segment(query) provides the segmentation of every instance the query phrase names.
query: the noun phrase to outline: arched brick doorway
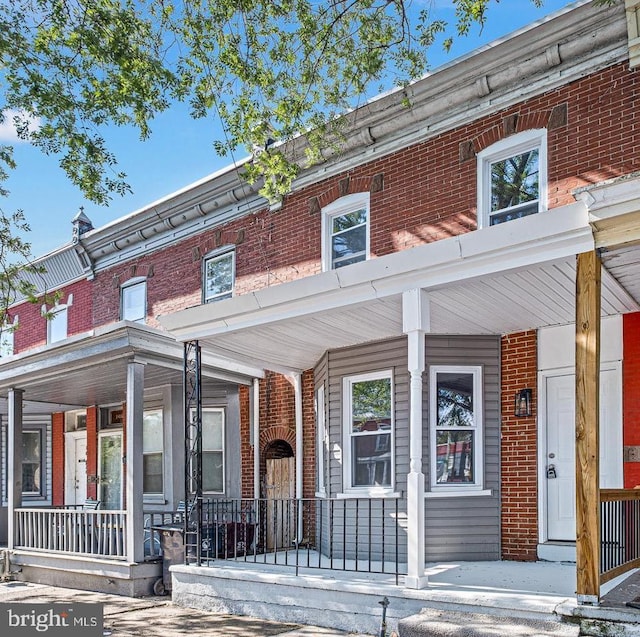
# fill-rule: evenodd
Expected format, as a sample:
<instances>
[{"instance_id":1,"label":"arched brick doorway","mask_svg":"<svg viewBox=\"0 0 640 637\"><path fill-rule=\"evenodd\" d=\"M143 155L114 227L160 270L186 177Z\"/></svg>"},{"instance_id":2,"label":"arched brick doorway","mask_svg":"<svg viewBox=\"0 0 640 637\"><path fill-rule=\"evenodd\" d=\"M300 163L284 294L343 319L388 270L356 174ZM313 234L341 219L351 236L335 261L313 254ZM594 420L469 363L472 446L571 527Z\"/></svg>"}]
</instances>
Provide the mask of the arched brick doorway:
<instances>
[{"instance_id":1,"label":"arched brick doorway","mask_svg":"<svg viewBox=\"0 0 640 637\"><path fill-rule=\"evenodd\" d=\"M289 548L295 536L295 509L293 501L295 497L295 461L293 449L287 441L279 439L270 442L264 450L265 466L264 490L267 501L267 545L269 549Z\"/></svg>"}]
</instances>

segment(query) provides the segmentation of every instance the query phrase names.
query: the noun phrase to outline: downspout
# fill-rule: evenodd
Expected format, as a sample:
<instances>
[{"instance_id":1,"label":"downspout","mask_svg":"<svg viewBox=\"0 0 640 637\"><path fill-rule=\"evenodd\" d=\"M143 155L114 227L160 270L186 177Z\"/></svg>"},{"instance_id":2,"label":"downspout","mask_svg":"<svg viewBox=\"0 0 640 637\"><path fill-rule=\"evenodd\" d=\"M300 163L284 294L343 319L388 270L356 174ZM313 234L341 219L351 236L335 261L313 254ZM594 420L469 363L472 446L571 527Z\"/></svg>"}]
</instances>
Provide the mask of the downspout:
<instances>
[{"instance_id":1,"label":"downspout","mask_svg":"<svg viewBox=\"0 0 640 637\"><path fill-rule=\"evenodd\" d=\"M253 458L254 484L254 499L260 499L260 453L259 434L260 430L259 409L259 379L254 378L252 388L253 392L252 411L253 443L254 443Z\"/></svg>"}]
</instances>

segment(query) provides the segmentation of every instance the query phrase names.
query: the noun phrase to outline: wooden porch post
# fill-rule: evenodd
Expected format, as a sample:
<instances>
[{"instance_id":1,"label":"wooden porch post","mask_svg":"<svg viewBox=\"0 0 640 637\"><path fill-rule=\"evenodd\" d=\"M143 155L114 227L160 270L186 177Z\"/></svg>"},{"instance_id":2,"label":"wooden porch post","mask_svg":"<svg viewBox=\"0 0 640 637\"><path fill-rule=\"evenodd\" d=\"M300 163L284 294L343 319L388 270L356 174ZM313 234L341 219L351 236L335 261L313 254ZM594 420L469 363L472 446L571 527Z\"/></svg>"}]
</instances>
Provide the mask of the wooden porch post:
<instances>
[{"instance_id":1,"label":"wooden porch post","mask_svg":"<svg viewBox=\"0 0 640 637\"><path fill-rule=\"evenodd\" d=\"M425 573L425 477L422 471L423 440L422 436L423 420L423 375L425 368L425 334L429 327L430 320L429 309L429 300L427 295L422 289L414 289L403 293L403 330L408 338L408 368L410 375L409 413L410 461L410 469L407 479L407 576L405 580L405 587L417 589L425 587L429 582Z\"/></svg>"},{"instance_id":2,"label":"wooden porch post","mask_svg":"<svg viewBox=\"0 0 640 637\"><path fill-rule=\"evenodd\" d=\"M576 432L576 516L577 596L579 603L598 604L600 589L599 573L600 543L599 453L599 393L600 347L601 266L599 256L596 251L577 255L576 293L576 397L575 406Z\"/></svg>"},{"instance_id":3,"label":"wooden porch post","mask_svg":"<svg viewBox=\"0 0 640 637\"><path fill-rule=\"evenodd\" d=\"M8 458L7 493L8 507L7 514L8 518L7 523L7 547L12 550L15 546L15 515L14 510L22 505L22 442L23 420L23 390L11 388L8 392L8 427L7 448Z\"/></svg>"}]
</instances>

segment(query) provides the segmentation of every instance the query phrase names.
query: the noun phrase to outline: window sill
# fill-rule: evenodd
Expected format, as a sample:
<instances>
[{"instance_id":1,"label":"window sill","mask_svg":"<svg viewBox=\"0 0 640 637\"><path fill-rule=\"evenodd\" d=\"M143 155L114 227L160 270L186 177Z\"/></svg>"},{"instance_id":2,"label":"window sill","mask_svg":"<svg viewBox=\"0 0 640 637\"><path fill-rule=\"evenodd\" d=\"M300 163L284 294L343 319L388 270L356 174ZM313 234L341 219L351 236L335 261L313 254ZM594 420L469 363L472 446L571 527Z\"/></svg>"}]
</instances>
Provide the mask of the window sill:
<instances>
[{"instance_id":1,"label":"window sill","mask_svg":"<svg viewBox=\"0 0 640 637\"><path fill-rule=\"evenodd\" d=\"M315 497L318 498L325 499L327 498L327 494L326 491L319 491L315 492Z\"/></svg>"},{"instance_id":2,"label":"window sill","mask_svg":"<svg viewBox=\"0 0 640 637\"><path fill-rule=\"evenodd\" d=\"M482 496L491 496L493 492L491 489L482 489L462 488L460 489L446 489L430 491L425 493L425 498L461 497Z\"/></svg>"},{"instance_id":3,"label":"window sill","mask_svg":"<svg viewBox=\"0 0 640 637\"><path fill-rule=\"evenodd\" d=\"M336 499L370 498L382 498L397 499L402 497L401 492L393 491L389 489L365 489L361 490L346 490L345 492L336 494Z\"/></svg>"}]
</instances>

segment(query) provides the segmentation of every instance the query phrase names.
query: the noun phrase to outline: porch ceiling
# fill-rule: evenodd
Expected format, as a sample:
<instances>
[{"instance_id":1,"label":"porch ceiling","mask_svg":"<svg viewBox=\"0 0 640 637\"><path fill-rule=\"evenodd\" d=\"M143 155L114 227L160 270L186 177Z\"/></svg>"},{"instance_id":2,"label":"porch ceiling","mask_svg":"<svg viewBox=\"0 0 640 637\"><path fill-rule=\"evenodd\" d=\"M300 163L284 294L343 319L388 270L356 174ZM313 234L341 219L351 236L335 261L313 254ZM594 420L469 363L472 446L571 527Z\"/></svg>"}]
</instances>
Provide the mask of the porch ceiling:
<instances>
[{"instance_id":1,"label":"porch ceiling","mask_svg":"<svg viewBox=\"0 0 640 637\"><path fill-rule=\"evenodd\" d=\"M575 257L524 269L518 269L498 275L479 277L457 283L427 288L430 305L430 334L502 334L573 322L575 318ZM201 347L244 361L283 371L301 371L313 367L327 349L334 349L403 335L402 293L365 301L337 309L272 321L266 324L246 327L199 338ZM602 301L602 316L608 316L637 310L640 305L640 249L627 265L616 268L617 274L632 282L633 295L623 288L607 270L603 270Z\"/></svg>"},{"instance_id":2,"label":"porch ceiling","mask_svg":"<svg viewBox=\"0 0 640 637\"><path fill-rule=\"evenodd\" d=\"M183 346L170 335L147 327L129 323L120 323L7 359L0 371L0 413L6 413L6 397L10 387L24 390L25 412L43 413L93 405L117 404L126 401L127 369L130 361L145 364L144 381L145 389L173 384L181 386L183 370ZM204 377L224 382L249 383L254 375L261 372L252 368L244 369L230 361L228 369L216 366L222 363L204 357L202 369Z\"/></svg>"}]
</instances>

